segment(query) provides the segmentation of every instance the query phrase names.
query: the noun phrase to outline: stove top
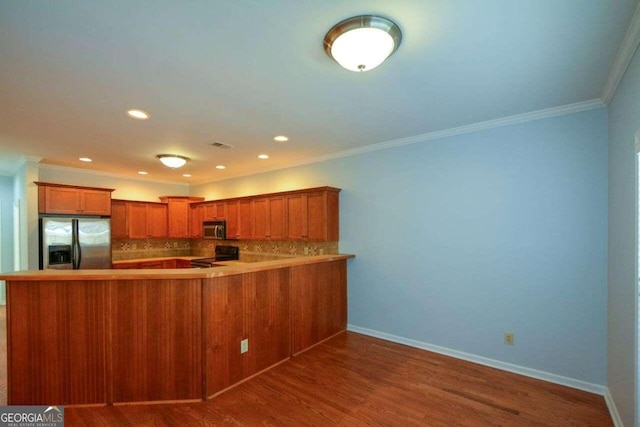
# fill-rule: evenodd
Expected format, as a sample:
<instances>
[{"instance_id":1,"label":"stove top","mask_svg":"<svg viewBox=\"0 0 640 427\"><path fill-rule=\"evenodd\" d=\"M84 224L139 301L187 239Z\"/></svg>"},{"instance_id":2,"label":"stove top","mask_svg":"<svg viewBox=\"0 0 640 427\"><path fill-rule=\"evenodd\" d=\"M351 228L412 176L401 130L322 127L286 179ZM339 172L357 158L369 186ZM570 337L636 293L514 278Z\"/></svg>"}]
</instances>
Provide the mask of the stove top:
<instances>
[{"instance_id":1,"label":"stove top","mask_svg":"<svg viewBox=\"0 0 640 427\"><path fill-rule=\"evenodd\" d=\"M230 261L239 259L239 249L237 246L217 245L215 248L215 254L213 257L209 257L194 259L191 262L192 267L211 267L211 264L222 261Z\"/></svg>"}]
</instances>

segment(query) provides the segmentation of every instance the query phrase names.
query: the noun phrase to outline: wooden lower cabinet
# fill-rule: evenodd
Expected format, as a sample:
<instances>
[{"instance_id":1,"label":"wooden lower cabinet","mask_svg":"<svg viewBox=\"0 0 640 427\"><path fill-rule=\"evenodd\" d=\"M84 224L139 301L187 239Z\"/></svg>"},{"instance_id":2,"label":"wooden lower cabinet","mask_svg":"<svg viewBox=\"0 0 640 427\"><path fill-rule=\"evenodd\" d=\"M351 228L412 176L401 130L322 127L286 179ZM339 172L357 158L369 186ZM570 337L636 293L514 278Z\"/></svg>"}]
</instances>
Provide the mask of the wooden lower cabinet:
<instances>
[{"instance_id":1,"label":"wooden lower cabinet","mask_svg":"<svg viewBox=\"0 0 640 427\"><path fill-rule=\"evenodd\" d=\"M39 278L15 280L7 279L8 405L73 405L187 401L207 399L237 383L290 357L345 329L347 321L346 259L335 260L210 278L166 279L160 273L138 278L101 280L97 275L85 280L43 279ZM241 353L241 341L248 339L248 352Z\"/></svg>"}]
</instances>

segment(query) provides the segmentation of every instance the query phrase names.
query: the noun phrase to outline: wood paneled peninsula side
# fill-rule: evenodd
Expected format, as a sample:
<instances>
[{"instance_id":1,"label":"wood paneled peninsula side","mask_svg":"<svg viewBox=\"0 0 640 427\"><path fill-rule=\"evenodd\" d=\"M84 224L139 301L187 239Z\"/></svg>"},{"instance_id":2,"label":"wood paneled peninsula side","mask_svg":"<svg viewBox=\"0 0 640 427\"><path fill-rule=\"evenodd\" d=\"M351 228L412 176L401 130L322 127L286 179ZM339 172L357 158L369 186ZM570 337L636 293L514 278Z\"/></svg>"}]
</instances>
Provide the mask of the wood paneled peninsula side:
<instances>
[{"instance_id":1,"label":"wood paneled peninsula side","mask_svg":"<svg viewBox=\"0 0 640 427\"><path fill-rule=\"evenodd\" d=\"M202 269L26 271L0 275L7 285L8 405L111 405L150 402L171 402L205 400L345 330L347 322L347 261L354 255L324 255ZM243 340L248 341L247 352L242 349Z\"/></svg>"}]
</instances>

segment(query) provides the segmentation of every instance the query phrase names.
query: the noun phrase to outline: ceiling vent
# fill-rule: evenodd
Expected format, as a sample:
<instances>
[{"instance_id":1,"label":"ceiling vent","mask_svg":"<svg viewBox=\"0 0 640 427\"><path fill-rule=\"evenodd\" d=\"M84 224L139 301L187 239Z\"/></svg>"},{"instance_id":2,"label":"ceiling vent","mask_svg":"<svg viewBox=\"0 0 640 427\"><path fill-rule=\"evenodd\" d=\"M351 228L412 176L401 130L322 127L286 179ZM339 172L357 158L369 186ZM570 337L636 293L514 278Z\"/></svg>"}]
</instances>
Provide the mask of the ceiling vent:
<instances>
[{"instance_id":1,"label":"ceiling vent","mask_svg":"<svg viewBox=\"0 0 640 427\"><path fill-rule=\"evenodd\" d=\"M217 141L215 141L209 145L211 145L211 146L222 149L227 149L234 148L234 146Z\"/></svg>"}]
</instances>

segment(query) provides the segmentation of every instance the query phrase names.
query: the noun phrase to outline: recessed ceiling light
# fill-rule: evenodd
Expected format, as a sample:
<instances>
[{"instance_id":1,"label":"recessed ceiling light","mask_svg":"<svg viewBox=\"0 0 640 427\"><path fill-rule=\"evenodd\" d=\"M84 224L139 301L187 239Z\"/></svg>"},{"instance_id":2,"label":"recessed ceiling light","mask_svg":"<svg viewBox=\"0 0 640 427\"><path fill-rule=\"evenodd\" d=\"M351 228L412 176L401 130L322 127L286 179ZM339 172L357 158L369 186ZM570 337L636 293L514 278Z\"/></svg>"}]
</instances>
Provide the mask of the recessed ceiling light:
<instances>
[{"instance_id":1,"label":"recessed ceiling light","mask_svg":"<svg viewBox=\"0 0 640 427\"><path fill-rule=\"evenodd\" d=\"M221 170L226 169L226 166L222 165L218 165L217 164L216 169L220 169Z\"/></svg>"},{"instance_id":2,"label":"recessed ceiling light","mask_svg":"<svg viewBox=\"0 0 640 427\"><path fill-rule=\"evenodd\" d=\"M138 171L138 174L142 175L146 175L149 173L145 171Z\"/></svg>"},{"instance_id":3,"label":"recessed ceiling light","mask_svg":"<svg viewBox=\"0 0 640 427\"><path fill-rule=\"evenodd\" d=\"M82 157L78 159L81 161L84 162L92 162L92 159L87 157Z\"/></svg>"},{"instance_id":4,"label":"recessed ceiling light","mask_svg":"<svg viewBox=\"0 0 640 427\"><path fill-rule=\"evenodd\" d=\"M262 159L267 159L270 157L266 154L261 154L257 156L259 157L257 158Z\"/></svg>"},{"instance_id":5,"label":"recessed ceiling light","mask_svg":"<svg viewBox=\"0 0 640 427\"><path fill-rule=\"evenodd\" d=\"M186 173L181 176L188 178L192 176L191 174Z\"/></svg>"},{"instance_id":6,"label":"recessed ceiling light","mask_svg":"<svg viewBox=\"0 0 640 427\"><path fill-rule=\"evenodd\" d=\"M135 109L131 109L127 111L127 115L132 118L134 119L141 120L146 120L150 118L150 114L147 112L143 110Z\"/></svg>"},{"instance_id":7,"label":"recessed ceiling light","mask_svg":"<svg viewBox=\"0 0 640 427\"><path fill-rule=\"evenodd\" d=\"M289 138L287 136L283 135L277 135L279 136L275 136L273 139L278 142L285 142L289 140Z\"/></svg>"}]
</instances>

